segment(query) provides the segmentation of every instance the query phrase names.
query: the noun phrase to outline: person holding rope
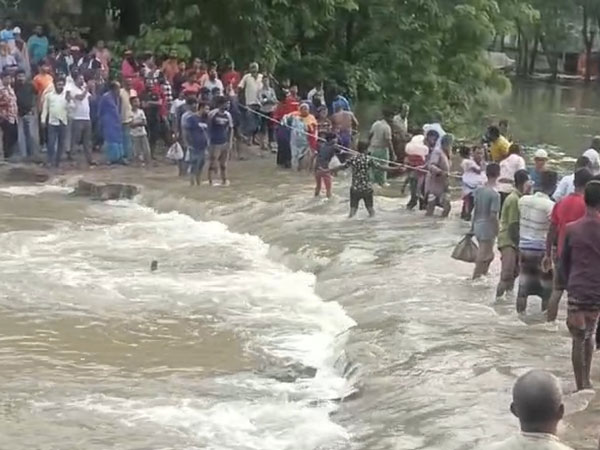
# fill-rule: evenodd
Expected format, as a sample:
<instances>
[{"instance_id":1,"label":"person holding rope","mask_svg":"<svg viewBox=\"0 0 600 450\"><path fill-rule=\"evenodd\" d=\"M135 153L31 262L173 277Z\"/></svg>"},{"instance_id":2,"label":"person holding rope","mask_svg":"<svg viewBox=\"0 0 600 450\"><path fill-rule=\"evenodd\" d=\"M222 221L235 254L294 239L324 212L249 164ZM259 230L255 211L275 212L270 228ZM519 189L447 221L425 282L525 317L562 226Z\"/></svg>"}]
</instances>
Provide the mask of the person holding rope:
<instances>
[{"instance_id":1,"label":"person holding rope","mask_svg":"<svg viewBox=\"0 0 600 450\"><path fill-rule=\"evenodd\" d=\"M183 126L189 146L188 150L189 154L190 174L190 182L191 186L199 186L201 182L201 175L206 159L206 151L209 145L210 141L208 133L208 118L209 108L206 103L194 103L191 110L191 114L186 116Z\"/></svg>"},{"instance_id":2,"label":"person holding rope","mask_svg":"<svg viewBox=\"0 0 600 450\"><path fill-rule=\"evenodd\" d=\"M359 123L353 112L344 108L344 104L338 102L335 106L335 111L331 118L333 129L338 135L338 142L341 147L348 148L352 148L352 142L353 130L359 128ZM343 163L348 154L342 154L340 160Z\"/></svg>"},{"instance_id":3,"label":"person holding rope","mask_svg":"<svg viewBox=\"0 0 600 450\"><path fill-rule=\"evenodd\" d=\"M336 141L337 137L335 133L328 131L323 136L325 142L321 143L316 156L315 173L316 186L315 189L315 197L319 197L321 192L322 186L324 184L326 191L327 198L330 199L332 195L332 171L330 168L331 161L337 153L337 148Z\"/></svg>"},{"instance_id":4,"label":"person holding rope","mask_svg":"<svg viewBox=\"0 0 600 450\"><path fill-rule=\"evenodd\" d=\"M391 160L395 161L395 155L393 149L391 124L393 119L393 112L386 108L383 112L383 118L373 123L369 136L370 142L369 152L376 158L383 160ZM372 170L372 180L377 183L381 188L387 186L387 173L375 166Z\"/></svg>"},{"instance_id":5,"label":"person holding rope","mask_svg":"<svg viewBox=\"0 0 600 450\"><path fill-rule=\"evenodd\" d=\"M285 122L291 129L290 143L291 153L291 163L292 169L298 171L309 168L313 149L316 148L317 138L317 122L314 116L310 112L310 107L308 103L303 103L297 113L293 113L287 116Z\"/></svg>"},{"instance_id":6,"label":"person holding rope","mask_svg":"<svg viewBox=\"0 0 600 450\"><path fill-rule=\"evenodd\" d=\"M454 139L453 135L447 134L442 138L441 145L441 149L434 151L429 160L428 167L428 171L425 182L425 188L427 205L426 216L432 217L436 206L442 207L442 218L448 217L451 209L451 205L448 197L450 166L450 161Z\"/></svg>"},{"instance_id":7,"label":"person holding rope","mask_svg":"<svg viewBox=\"0 0 600 450\"><path fill-rule=\"evenodd\" d=\"M359 204L362 199L370 217L374 217L375 213L373 205L373 188L369 174L373 168L378 168L379 170L390 171L394 170L394 168L383 166L375 161L374 158L369 157L367 153L370 144L364 142L359 142L358 151L353 153L345 163L337 168L332 170L333 173L351 167L352 169L352 178L350 192L350 207L349 218L353 218L357 213ZM347 149L343 149L347 154L351 153Z\"/></svg>"}]
</instances>

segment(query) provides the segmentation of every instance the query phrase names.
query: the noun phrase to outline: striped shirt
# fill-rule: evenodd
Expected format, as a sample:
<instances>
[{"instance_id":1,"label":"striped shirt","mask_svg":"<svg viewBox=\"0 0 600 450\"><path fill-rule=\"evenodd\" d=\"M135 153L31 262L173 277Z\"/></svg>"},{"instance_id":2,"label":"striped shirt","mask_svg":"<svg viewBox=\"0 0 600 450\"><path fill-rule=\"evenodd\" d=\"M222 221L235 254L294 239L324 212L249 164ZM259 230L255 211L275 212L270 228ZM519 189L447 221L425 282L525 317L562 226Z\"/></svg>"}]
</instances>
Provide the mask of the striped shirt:
<instances>
[{"instance_id":1,"label":"striped shirt","mask_svg":"<svg viewBox=\"0 0 600 450\"><path fill-rule=\"evenodd\" d=\"M521 250L544 251L546 247L546 238L550 227L552 211L554 207L554 203L549 196L542 192L538 192L533 195L525 196L519 200L520 224L520 240L519 247Z\"/></svg>"}]
</instances>

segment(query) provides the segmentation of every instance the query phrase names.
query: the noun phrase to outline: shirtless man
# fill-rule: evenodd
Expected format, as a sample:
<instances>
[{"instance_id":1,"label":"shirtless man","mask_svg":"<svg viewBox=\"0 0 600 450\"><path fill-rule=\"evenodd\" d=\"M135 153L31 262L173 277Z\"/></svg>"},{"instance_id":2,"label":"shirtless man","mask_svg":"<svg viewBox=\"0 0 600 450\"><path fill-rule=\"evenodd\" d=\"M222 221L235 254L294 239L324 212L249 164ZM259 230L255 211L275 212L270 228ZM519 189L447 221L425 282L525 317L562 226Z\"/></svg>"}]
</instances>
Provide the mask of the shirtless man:
<instances>
[{"instance_id":1,"label":"shirtless man","mask_svg":"<svg viewBox=\"0 0 600 450\"><path fill-rule=\"evenodd\" d=\"M335 113L332 115L331 119L333 127L333 131L338 135L338 142L341 147L343 147L343 150L352 148L352 140L353 130L358 128L359 123L353 112L344 110L342 105L337 105ZM339 156L340 161L343 162L351 155L343 151Z\"/></svg>"}]
</instances>

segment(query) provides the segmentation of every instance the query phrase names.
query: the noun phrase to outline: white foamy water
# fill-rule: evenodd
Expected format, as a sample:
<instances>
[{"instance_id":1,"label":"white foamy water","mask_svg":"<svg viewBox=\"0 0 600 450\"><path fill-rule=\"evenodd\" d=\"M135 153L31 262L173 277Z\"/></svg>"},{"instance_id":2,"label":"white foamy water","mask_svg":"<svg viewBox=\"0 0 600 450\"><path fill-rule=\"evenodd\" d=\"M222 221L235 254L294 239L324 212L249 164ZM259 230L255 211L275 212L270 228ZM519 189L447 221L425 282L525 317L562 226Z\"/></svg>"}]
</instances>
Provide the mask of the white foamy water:
<instances>
[{"instance_id":1,"label":"white foamy water","mask_svg":"<svg viewBox=\"0 0 600 450\"><path fill-rule=\"evenodd\" d=\"M132 202L91 204L83 221L61 225L45 231L12 231L0 234L0 305L5 317L0 338L7 339L5 351L0 352L1 380L6 387L17 383L21 372L21 425L34 423L63 448L94 448L101 443L119 442L118 448L205 449L294 449L345 448L350 435L328 415L336 409L336 401L353 390L335 365L345 346L345 331L354 324L337 302L324 302L315 292L315 275L293 271L268 258L269 246L255 236L233 233L219 222L200 222L178 213L161 214ZM1 448L27 448L28 439L16 423L12 430L0 438ZM59 190L39 190L37 186L29 189L10 187L0 191L13 195L35 195ZM158 260L158 271L149 271L150 261ZM316 369L314 377L303 373L304 367ZM3 422L11 424L12 418L0 413ZM82 422L101 431L81 429Z\"/></svg>"},{"instance_id":2,"label":"white foamy water","mask_svg":"<svg viewBox=\"0 0 600 450\"><path fill-rule=\"evenodd\" d=\"M34 196L43 194L48 193L59 193L63 194L72 192L73 189L69 187L47 184L41 185L34 185L14 186L10 186L0 187L0 193L12 196Z\"/></svg>"}]
</instances>

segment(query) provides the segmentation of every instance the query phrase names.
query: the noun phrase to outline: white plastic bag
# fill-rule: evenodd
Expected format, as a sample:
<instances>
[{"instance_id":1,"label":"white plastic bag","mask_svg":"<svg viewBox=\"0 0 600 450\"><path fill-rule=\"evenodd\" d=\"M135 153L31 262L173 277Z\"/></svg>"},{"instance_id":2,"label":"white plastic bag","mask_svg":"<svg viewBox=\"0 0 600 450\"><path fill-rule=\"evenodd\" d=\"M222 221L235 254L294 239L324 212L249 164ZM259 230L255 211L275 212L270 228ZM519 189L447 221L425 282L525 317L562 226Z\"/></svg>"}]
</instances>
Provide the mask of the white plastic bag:
<instances>
[{"instance_id":1,"label":"white plastic bag","mask_svg":"<svg viewBox=\"0 0 600 450\"><path fill-rule=\"evenodd\" d=\"M330 161L329 166L328 166L330 170L332 170L336 169L341 166L342 166L342 164L339 159L335 154Z\"/></svg>"},{"instance_id":2,"label":"white plastic bag","mask_svg":"<svg viewBox=\"0 0 600 450\"><path fill-rule=\"evenodd\" d=\"M166 155L166 158L170 160L177 161L184 159L184 155L183 150L179 142L175 142L169 149Z\"/></svg>"}]
</instances>

